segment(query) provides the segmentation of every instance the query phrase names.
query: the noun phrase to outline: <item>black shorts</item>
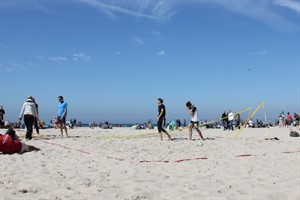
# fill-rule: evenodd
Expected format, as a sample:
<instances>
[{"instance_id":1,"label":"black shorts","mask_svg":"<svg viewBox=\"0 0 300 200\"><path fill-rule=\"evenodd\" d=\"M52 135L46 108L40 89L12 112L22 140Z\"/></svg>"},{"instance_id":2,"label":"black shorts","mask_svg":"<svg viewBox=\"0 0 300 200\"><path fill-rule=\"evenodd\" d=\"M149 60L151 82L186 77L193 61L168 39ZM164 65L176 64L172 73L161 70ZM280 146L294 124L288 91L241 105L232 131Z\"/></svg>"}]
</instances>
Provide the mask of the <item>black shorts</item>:
<instances>
[{"instance_id":1,"label":"black shorts","mask_svg":"<svg viewBox=\"0 0 300 200\"><path fill-rule=\"evenodd\" d=\"M190 121L190 125L196 127L200 126L199 125L199 121Z\"/></svg>"},{"instance_id":2,"label":"black shorts","mask_svg":"<svg viewBox=\"0 0 300 200\"><path fill-rule=\"evenodd\" d=\"M63 117L62 120L60 116L57 117L57 122L60 124L66 124L66 117Z\"/></svg>"}]
</instances>

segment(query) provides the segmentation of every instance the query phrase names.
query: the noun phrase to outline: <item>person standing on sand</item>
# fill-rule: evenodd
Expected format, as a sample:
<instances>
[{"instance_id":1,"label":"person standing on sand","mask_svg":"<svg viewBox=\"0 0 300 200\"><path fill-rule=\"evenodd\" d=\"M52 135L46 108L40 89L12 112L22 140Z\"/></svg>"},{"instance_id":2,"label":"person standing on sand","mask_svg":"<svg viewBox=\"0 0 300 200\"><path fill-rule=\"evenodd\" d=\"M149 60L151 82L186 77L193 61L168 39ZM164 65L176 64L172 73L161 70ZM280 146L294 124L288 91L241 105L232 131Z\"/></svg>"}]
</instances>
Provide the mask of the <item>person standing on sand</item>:
<instances>
[{"instance_id":1,"label":"person standing on sand","mask_svg":"<svg viewBox=\"0 0 300 200\"><path fill-rule=\"evenodd\" d=\"M287 127L290 126L292 121L292 117L288 111L286 118L286 123Z\"/></svg>"},{"instance_id":2,"label":"person standing on sand","mask_svg":"<svg viewBox=\"0 0 300 200\"><path fill-rule=\"evenodd\" d=\"M37 134L39 134L39 120L36 118L35 117L34 124L34 125L36 129ZM35 98L33 98L33 102L34 102L36 106L37 114L39 114L38 109L38 105L35 100Z\"/></svg>"},{"instance_id":3,"label":"person standing on sand","mask_svg":"<svg viewBox=\"0 0 300 200\"><path fill-rule=\"evenodd\" d=\"M27 130L26 135L26 139L30 140L32 139L32 135L33 129L34 121L39 118L35 103L32 96L29 96L26 101L23 105L19 116L19 122L21 122L23 114L24 116L24 122Z\"/></svg>"},{"instance_id":4,"label":"person standing on sand","mask_svg":"<svg viewBox=\"0 0 300 200\"><path fill-rule=\"evenodd\" d=\"M191 118L191 119L189 127L189 140L192 140L192 129L195 128L199 135L202 140L206 140L203 137L201 132L198 127L199 125L199 121L198 116L197 109L189 100L186 104L187 109L190 110Z\"/></svg>"},{"instance_id":5,"label":"person standing on sand","mask_svg":"<svg viewBox=\"0 0 300 200\"><path fill-rule=\"evenodd\" d=\"M235 116L236 128L240 129L240 115L238 112Z\"/></svg>"},{"instance_id":6,"label":"person standing on sand","mask_svg":"<svg viewBox=\"0 0 300 200\"><path fill-rule=\"evenodd\" d=\"M224 111L221 117L223 128L224 131L227 129L228 125L227 121L228 119L226 112Z\"/></svg>"},{"instance_id":7,"label":"person standing on sand","mask_svg":"<svg viewBox=\"0 0 300 200\"><path fill-rule=\"evenodd\" d=\"M59 96L58 99L58 100L60 103L58 107L59 109L58 108L58 113L56 119L60 126L59 128L60 128L61 135L63 138L63 130L65 130L66 135L68 138L68 133L66 123L67 109L68 105L67 102L64 101L63 96Z\"/></svg>"},{"instance_id":8,"label":"person standing on sand","mask_svg":"<svg viewBox=\"0 0 300 200\"><path fill-rule=\"evenodd\" d=\"M233 123L234 119L234 115L232 111L230 109L228 114L229 126L229 130L233 131L234 130Z\"/></svg>"},{"instance_id":9,"label":"person standing on sand","mask_svg":"<svg viewBox=\"0 0 300 200\"><path fill-rule=\"evenodd\" d=\"M294 116L295 126L298 127L299 126L299 122L300 120L299 115L295 112L294 111Z\"/></svg>"},{"instance_id":10,"label":"person standing on sand","mask_svg":"<svg viewBox=\"0 0 300 200\"><path fill-rule=\"evenodd\" d=\"M158 112L157 123L158 131L160 135L160 139L161 141L163 140L162 133L163 131L168 137L170 141L172 139L170 135L168 133L163 127L163 122L165 118L166 114L165 104L164 106L163 101L163 99L159 98L157 100L158 108Z\"/></svg>"},{"instance_id":11,"label":"person standing on sand","mask_svg":"<svg viewBox=\"0 0 300 200\"><path fill-rule=\"evenodd\" d=\"M2 123L3 122L4 124L4 119L5 109L4 111L2 104L0 107L0 123Z\"/></svg>"}]
</instances>

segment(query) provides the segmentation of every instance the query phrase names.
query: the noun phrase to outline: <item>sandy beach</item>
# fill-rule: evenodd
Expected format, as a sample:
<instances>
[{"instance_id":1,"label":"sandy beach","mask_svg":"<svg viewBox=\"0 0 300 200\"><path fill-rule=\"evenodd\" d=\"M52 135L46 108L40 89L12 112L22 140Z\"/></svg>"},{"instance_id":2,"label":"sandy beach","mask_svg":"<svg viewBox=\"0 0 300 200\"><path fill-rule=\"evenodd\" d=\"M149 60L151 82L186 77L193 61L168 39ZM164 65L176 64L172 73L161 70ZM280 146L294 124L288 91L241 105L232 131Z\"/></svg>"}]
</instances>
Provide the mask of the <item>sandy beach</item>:
<instances>
[{"instance_id":1,"label":"sandy beach","mask_svg":"<svg viewBox=\"0 0 300 200\"><path fill-rule=\"evenodd\" d=\"M222 129L201 129L206 141L200 141L198 134L194 133L192 141L188 140L188 130L175 131L170 134L175 139L169 142L164 134L164 141L160 141L156 130L132 130L128 128L101 129L97 128L76 128L69 130L70 138L60 138L59 129L48 129L42 130L40 135L34 135L35 139L26 143L41 148L41 151L9 155L1 154L0 200L26 199L31 200L98 199L142 200L187 199L245 199L296 200L300 199L300 138L289 137L290 129L274 127L271 128L245 128L238 137L235 137L236 132L223 131ZM24 136L25 132L23 129L16 129L18 136ZM1 133L5 133L6 129L0 129Z\"/></svg>"}]
</instances>

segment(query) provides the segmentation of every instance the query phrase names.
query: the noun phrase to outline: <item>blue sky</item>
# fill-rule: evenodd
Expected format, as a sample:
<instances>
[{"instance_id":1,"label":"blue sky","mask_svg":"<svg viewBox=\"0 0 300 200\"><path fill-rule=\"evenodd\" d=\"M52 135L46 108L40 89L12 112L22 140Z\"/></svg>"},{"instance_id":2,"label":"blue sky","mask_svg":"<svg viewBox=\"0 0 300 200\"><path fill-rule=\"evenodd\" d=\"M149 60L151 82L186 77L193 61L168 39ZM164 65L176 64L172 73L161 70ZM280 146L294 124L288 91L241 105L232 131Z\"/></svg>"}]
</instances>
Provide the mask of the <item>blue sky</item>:
<instances>
[{"instance_id":1,"label":"blue sky","mask_svg":"<svg viewBox=\"0 0 300 200\"><path fill-rule=\"evenodd\" d=\"M56 115L59 95L64 96L69 105L68 119L75 117L83 122L108 120L112 122L143 122L150 118L155 120L157 115L156 98L164 98L167 109L167 118L190 118L184 104L190 99L198 108L201 119L217 119L224 110L230 109L236 112L250 106L253 110L261 101L265 101L265 107L258 115L266 113L268 118L276 118L280 111L300 112L300 5L299 0L181 0L175 1L151 0L109 1L87 0L54 1L34 0L27 1L1 0L1 36L0 40L1 54L1 83L0 102L6 110L5 118L11 121L16 121L21 107L27 96L31 95L35 97L39 105L41 119L48 121Z\"/></svg>"}]
</instances>

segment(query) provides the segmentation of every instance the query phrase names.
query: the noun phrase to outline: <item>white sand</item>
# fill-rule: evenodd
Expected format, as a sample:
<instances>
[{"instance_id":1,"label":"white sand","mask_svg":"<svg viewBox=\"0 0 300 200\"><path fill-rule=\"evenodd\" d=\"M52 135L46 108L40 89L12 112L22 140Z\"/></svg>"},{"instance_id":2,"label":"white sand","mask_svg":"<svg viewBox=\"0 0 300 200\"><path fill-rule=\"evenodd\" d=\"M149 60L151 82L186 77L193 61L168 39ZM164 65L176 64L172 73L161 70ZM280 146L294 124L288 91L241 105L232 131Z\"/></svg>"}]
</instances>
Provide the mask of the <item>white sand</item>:
<instances>
[{"instance_id":1,"label":"white sand","mask_svg":"<svg viewBox=\"0 0 300 200\"><path fill-rule=\"evenodd\" d=\"M83 199L120 199L124 200L159 199L245 199L296 200L300 199L300 138L293 138L289 136L290 129L274 127L267 129L244 129L238 138L233 136L235 132L230 132L217 129L202 130L204 136L212 139L201 142L203 146L198 145L199 136L194 133L193 138L198 140L191 141L187 140L188 134L187 130L172 133L173 141L159 141L158 135L154 136L131 138L100 138L104 136L114 136L135 135L155 132L158 130L131 130L127 128L115 128L111 130L82 128L76 128L69 131L71 137L62 139L53 137L59 135L59 130L55 129L40 130L42 135L50 135L47 140L43 139L38 139L27 143L43 149L41 151L10 155L0 155L1 162L0 195L0 200L20 199L24 200ZM266 136L270 138L276 137L281 140L264 140ZM24 135L24 130L17 130L17 135ZM236 157L244 154L252 156ZM164 139L168 138L164 134Z\"/></svg>"}]
</instances>

